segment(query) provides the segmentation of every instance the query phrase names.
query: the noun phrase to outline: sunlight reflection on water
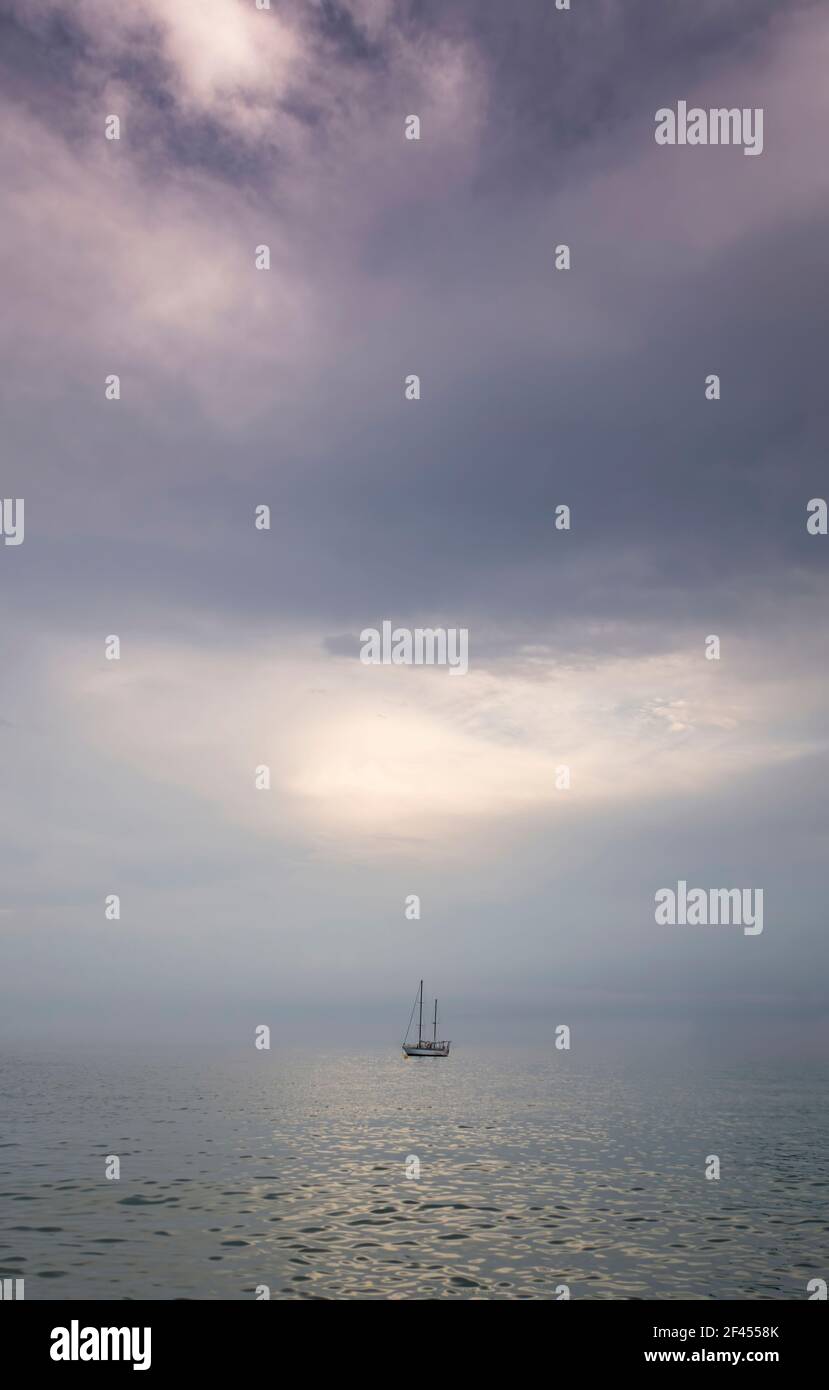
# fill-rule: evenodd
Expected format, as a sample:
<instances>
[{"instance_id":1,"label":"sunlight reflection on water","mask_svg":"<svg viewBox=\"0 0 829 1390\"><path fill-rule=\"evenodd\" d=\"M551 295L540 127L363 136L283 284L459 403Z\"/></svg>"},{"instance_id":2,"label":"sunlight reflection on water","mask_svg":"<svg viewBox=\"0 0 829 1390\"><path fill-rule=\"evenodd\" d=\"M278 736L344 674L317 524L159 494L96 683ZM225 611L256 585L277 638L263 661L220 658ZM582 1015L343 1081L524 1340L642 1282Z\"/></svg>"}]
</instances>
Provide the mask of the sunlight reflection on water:
<instances>
[{"instance_id":1,"label":"sunlight reflection on water","mask_svg":"<svg viewBox=\"0 0 829 1390\"><path fill-rule=\"evenodd\" d=\"M26 1298L253 1298L257 1285L269 1285L272 1298L553 1298L564 1283L574 1298L804 1298L806 1282L829 1266L825 1197L829 1180L821 1077L759 1078L748 1073L639 1075L635 1069L581 1068L569 1057L458 1051L447 1061L403 1061L398 1054L274 1053L224 1065L128 1067L6 1059L0 1069L5 1124L0 1149L0 1273L26 1277ZM720 1156L723 1178L707 1182L703 1168L710 1152ZM105 1155L121 1156L121 1181L104 1180ZM406 1179L408 1156L420 1159L421 1178Z\"/></svg>"}]
</instances>

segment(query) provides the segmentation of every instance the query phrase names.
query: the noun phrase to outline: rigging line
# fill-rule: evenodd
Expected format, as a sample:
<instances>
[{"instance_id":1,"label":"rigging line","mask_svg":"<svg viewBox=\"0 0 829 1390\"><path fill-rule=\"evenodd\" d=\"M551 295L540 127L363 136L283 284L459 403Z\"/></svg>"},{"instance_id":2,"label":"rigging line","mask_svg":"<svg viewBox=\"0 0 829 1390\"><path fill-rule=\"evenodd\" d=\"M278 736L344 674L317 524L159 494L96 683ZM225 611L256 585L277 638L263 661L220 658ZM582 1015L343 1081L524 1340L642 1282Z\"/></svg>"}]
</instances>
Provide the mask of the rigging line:
<instances>
[{"instance_id":1,"label":"rigging line","mask_svg":"<svg viewBox=\"0 0 829 1390\"><path fill-rule=\"evenodd\" d=\"M415 998L404 1038L404 1043L407 1041L418 999L418 992L416 992Z\"/></svg>"}]
</instances>

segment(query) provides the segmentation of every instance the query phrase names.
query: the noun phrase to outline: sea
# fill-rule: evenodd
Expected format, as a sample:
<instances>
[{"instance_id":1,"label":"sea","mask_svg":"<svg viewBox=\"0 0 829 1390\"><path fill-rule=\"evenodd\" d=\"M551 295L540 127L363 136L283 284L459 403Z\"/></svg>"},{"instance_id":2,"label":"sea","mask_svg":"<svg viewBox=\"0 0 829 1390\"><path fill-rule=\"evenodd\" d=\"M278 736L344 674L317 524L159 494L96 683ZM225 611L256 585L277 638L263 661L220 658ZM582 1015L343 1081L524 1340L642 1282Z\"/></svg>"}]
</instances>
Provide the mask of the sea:
<instances>
[{"instance_id":1,"label":"sea","mask_svg":"<svg viewBox=\"0 0 829 1390\"><path fill-rule=\"evenodd\" d=\"M24 1280L26 1299L227 1300L534 1300L587 1299L802 1300L810 1297L810 1280L829 1277L829 1165L825 1067L647 1065L604 1058L587 1063L556 1049L454 1048L449 1059L409 1060L390 1047L350 1051L279 1048L222 1059L40 1055L4 1051L0 1057L0 1275Z\"/></svg>"}]
</instances>

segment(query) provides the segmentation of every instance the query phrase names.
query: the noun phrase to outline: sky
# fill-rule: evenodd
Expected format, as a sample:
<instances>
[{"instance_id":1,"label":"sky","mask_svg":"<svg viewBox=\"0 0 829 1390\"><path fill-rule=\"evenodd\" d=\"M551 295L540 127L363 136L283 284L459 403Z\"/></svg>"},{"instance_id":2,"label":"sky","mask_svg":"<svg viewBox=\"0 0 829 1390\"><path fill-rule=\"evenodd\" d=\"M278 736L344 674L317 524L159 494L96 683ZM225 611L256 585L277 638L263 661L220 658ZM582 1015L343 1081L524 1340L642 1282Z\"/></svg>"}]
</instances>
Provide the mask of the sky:
<instances>
[{"instance_id":1,"label":"sky","mask_svg":"<svg viewBox=\"0 0 829 1390\"><path fill-rule=\"evenodd\" d=\"M221 1034L234 1039L269 1021L291 1035L402 1031L419 977L471 1039L487 1027L545 1032L570 1018L658 1039L668 1020L710 1037L751 1028L807 1052L826 1039L827 538L806 532L807 502L827 495L826 287L829 7L767 0L573 0L568 12L545 0L310 0L258 10L253 0L2 0L0 5L3 498L25 498L25 542L0 549L0 1039ZM383 624L468 629L470 671L361 664L360 631ZM764 149L657 146L654 113L678 104L764 109ZM653 895L677 884L764 890L764 931L656 924ZM120 895L121 919L105 920L106 895ZM571 247L571 269L555 269L556 245ZM422 396L407 401L403 381L416 372ZM705 399L708 374L720 376L721 399ZM120 140L104 138L109 115L120 117ZM270 530L253 525L260 505L271 507ZM410 894L421 898L419 922L403 912ZM105 659L108 636L120 637L120 660ZM413 113L422 138L404 138Z\"/></svg>"}]
</instances>

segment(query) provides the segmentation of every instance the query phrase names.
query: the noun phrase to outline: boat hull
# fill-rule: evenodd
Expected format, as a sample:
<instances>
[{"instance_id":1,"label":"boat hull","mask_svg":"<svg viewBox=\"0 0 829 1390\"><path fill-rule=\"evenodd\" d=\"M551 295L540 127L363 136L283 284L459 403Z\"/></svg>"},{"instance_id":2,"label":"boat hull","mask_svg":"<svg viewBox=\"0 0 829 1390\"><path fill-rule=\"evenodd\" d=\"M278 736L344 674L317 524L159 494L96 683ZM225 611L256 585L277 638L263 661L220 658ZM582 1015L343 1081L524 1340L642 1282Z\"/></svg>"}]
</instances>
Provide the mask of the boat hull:
<instances>
[{"instance_id":1,"label":"boat hull","mask_svg":"<svg viewBox=\"0 0 829 1390\"><path fill-rule=\"evenodd\" d=\"M446 1043L437 1046L425 1047L403 1044L403 1054L408 1057L448 1057L451 1043Z\"/></svg>"}]
</instances>

